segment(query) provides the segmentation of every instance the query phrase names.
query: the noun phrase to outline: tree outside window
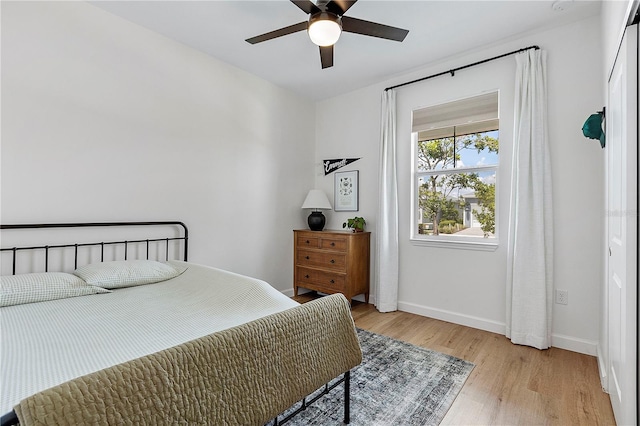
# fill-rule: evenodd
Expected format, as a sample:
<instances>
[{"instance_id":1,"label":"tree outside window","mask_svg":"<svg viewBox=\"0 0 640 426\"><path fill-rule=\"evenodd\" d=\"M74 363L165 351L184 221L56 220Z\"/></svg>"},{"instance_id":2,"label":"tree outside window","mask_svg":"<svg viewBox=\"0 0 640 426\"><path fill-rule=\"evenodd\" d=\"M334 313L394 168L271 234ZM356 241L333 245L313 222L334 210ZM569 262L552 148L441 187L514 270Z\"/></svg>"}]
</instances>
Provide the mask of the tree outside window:
<instances>
[{"instance_id":1,"label":"tree outside window","mask_svg":"<svg viewBox=\"0 0 640 426\"><path fill-rule=\"evenodd\" d=\"M418 234L436 236L446 234L459 236L493 238L496 231L495 204L495 192L499 147L498 130L487 131L463 135L455 135L455 126L453 130L454 135L435 139L418 140L416 149L418 200Z\"/></svg>"}]
</instances>

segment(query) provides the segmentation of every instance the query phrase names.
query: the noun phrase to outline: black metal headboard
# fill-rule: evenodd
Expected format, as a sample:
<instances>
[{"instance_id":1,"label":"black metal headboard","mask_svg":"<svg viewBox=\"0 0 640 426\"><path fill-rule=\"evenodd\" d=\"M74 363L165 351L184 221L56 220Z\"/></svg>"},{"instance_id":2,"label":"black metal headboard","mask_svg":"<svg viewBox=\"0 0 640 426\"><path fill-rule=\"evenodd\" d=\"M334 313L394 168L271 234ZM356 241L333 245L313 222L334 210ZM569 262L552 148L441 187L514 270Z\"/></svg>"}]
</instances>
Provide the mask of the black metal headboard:
<instances>
[{"instance_id":1,"label":"black metal headboard","mask_svg":"<svg viewBox=\"0 0 640 426\"><path fill-rule=\"evenodd\" d=\"M104 261L104 252L105 246L123 245L124 249L124 260L127 260L129 245L146 243L146 255L148 260L150 243L158 244L164 242L166 246L166 260L169 260L169 241L183 241L183 260L188 261L188 230L186 225L179 221L152 221L150 222L110 222L76 223L30 224L0 224L0 230L36 229L59 228L96 228L119 227L143 227L147 226L160 227L168 226L174 229L178 226L182 228L181 236L175 236L160 238L150 238L113 241L87 242L82 242L55 244L43 244L20 246L4 247L0 248L0 252L12 252L12 274L16 274L16 258L18 252L27 251L44 250L44 267L46 273L49 268L49 252L53 249L63 249L74 248L74 270L78 265L78 249L84 247L100 247L100 261Z\"/></svg>"}]
</instances>

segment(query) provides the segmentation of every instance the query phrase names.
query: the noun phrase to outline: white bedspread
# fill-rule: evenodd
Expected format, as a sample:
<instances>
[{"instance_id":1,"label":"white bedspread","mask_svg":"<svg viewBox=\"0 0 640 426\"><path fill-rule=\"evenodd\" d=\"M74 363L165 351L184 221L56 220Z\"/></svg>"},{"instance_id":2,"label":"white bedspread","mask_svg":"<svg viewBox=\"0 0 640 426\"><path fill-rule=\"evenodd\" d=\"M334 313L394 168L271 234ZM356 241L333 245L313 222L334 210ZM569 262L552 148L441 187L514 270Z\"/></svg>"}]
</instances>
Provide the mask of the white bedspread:
<instances>
[{"instance_id":1,"label":"white bedspread","mask_svg":"<svg viewBox=\"0 0 640 426\"><path fill-rule=\"evenodd\" d=\"M0 330L1 336L0 359L0 415L7 413L22 399L37 392L82 375L168 348L202 336L299 305L263 281L216 269L183 262L173 263L189 267L181 276L163 282L116 290L112 293L86 296L0 308Z\"/></svg>"}]
</instances>

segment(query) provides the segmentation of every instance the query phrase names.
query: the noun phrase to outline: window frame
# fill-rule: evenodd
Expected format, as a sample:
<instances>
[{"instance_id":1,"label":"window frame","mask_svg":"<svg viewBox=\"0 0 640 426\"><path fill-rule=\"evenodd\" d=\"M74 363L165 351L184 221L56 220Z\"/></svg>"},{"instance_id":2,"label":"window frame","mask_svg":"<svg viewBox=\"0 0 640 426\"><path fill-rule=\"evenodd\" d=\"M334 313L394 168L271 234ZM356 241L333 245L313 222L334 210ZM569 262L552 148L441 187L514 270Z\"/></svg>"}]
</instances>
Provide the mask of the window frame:
<instances>
[{"instance_id":1,"label":"window frame","mask_svg":"<svg viewBox=\"0 0 640 426\"><path fill-rule=\"evenodd\" d=\"M412 244L418 246L487 251L496 251L500 243L499 210L500 166L502 162L499 155L497 164L483 166L465 167L424 171L418 171L418 132L411 131L411 154L412 158L411 165L411 219L409 240ZM436 236L419 234L418 225L420 216L419 195L419 178L436 174L455 174L481 172L483 171L495 171L495 232L493 238L484 238L469 236L459 236L448 234L441 234ZM500 132L500 124L496 131Z\"/></svg>"}]
</instances>

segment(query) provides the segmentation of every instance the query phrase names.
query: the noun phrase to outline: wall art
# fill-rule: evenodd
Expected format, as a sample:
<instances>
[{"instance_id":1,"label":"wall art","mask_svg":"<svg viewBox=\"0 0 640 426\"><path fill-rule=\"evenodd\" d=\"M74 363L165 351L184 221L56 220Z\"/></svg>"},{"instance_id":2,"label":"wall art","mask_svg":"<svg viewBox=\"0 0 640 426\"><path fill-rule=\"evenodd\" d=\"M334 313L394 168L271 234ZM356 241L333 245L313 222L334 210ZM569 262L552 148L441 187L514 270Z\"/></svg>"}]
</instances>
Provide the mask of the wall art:
<instances>
[{"instance_id":1,"label":"wall art","mask_svg":"<svg viewBox=\"0 0 640 426\"><path fill-rule=\"evenodd\" d=\"M358 184L358 171L338 172L335 173L334 204L334 211L359 211L358 200L358 195L359 191Z\"/></svg>"},{"instance_id":2,"label":"wall art","mask_svg":"<svg viewBox=\"0 0 640 426\"><path fill-rule=\"evenodd\" d=\"M361 158L344 158L342 159L329 159L323 160L323 167L325 176L360 159Z\"/></svg>"}]
</instances>

